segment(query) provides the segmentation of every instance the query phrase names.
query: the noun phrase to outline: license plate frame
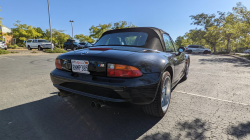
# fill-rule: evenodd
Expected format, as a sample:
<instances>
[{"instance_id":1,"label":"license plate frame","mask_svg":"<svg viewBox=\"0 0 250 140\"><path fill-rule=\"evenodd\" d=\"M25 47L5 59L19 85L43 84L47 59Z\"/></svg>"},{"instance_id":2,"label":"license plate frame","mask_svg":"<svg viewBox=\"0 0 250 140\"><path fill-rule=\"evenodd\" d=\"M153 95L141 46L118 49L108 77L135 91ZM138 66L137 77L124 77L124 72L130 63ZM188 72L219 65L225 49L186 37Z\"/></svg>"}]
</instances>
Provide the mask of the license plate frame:
<instances>
[{"instance_id":1,"label":"license plate frame","mask_svg":"<svg viewBox=\"0 0 250 140\"><path fill-rule=\"evenodd\" d=\"M87 60L71 60L71 66L72 64L71 68L72 66L72 72L79 73L90 74L90 72L88 70L89 61Z\"/></svg>"}]
</instances>

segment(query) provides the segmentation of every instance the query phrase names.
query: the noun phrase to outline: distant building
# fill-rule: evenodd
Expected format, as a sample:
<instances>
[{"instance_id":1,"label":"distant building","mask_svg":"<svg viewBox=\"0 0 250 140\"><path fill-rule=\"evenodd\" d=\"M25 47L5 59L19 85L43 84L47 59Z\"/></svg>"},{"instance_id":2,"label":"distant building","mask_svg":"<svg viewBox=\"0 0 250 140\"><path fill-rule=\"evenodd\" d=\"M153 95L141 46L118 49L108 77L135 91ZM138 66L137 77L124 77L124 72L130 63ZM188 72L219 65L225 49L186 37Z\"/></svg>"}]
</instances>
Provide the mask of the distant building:
<instances>
[{"instance_id":1,"label":"distant building","mask_svg":"<svg viewBox=\"0 0 250 140\"><path fill-rule=\"evenodd\" d=\"M13 36L5 34L7 33L11 33L11 29L5 26L1 25L0 28L0 32L1 30L0 35L1 33L2 37L0 40L4 41L6 43L14 44L15 42L13 38Z\"/></svg>"}]
</instances>

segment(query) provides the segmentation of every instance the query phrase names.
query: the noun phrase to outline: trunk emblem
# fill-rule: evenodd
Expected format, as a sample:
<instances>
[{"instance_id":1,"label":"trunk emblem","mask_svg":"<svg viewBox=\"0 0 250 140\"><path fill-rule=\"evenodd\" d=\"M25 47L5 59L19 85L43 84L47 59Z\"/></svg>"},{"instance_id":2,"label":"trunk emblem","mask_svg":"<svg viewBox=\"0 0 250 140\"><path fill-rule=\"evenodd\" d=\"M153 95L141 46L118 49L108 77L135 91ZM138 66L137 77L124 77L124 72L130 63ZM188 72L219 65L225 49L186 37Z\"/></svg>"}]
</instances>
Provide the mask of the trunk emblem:
<instances>
[{"instance_id":1,"label":"trunk emblem","mask_svg":"<svg viewBox=\"0 0 250 140\"><path fill-rule=\"evenodd\" d=\"M84 55L88 53L89 52L82 52L81 55Z\"/></svg>"},{"instance_id":2,"label":"trunk emblem","mask_svg":"<svg viewBox=\"0 0 250 140\"><path fill-rule=\"evenodd\" d=\"M98 67L104 67L104 64L98 64Z\"/></svg>"}]
</instances>

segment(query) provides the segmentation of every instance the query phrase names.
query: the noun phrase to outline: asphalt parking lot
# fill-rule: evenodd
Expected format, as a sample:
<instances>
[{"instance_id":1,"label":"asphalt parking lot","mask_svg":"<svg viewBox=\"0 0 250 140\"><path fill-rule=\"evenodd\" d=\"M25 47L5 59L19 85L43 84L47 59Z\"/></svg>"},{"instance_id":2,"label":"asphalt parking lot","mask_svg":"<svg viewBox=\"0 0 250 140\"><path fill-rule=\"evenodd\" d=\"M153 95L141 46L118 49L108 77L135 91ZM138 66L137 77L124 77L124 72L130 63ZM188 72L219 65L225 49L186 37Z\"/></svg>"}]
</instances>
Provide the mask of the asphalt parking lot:
<instances>
[{"instance_id":1,"label":"asphalt parking lot","mask_svg":"<svg viewBox=\"0 0 250 140\"><path fill-rule=\"evenodd\" d=\"M170 107L164 118L157 118L144 114L141 108L135 107L121 106L121 108L109 107L98 109L91 109L90 104L91 98L82 97L74 98L70 97L64 98L57 97L57 89L54 88L50 80L49 74L54 68L54 60L57 55L53 54L48 55L32 55L14 56L6 55L0 56L0 140L31 139L61 140L66 139L105 139L109 140L114 139L169 139L173 140L184 139L196 139L200 140L207 139L250 139L250 64L228 56L206 55L191 55L191 62L188 80L179 83L172 93L172 97Z\"/></svg>"}]
</instances>

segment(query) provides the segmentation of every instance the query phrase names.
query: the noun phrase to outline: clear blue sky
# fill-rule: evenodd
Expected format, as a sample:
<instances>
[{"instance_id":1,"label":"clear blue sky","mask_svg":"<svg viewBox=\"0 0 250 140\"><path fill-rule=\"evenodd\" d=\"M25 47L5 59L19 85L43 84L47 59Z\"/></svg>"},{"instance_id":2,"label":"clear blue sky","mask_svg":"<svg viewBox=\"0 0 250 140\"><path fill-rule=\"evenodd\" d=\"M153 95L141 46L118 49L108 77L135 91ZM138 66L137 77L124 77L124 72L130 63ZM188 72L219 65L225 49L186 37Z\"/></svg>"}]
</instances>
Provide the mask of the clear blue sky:
<instances>
[{"instance_id":1,"label":"clear blue sky","mask_svg":"<svg viewBox=\"0 0 250 140\"><path fill-rule=\"evenodd\" d=\"M69 20L74 20L74 34L78 34L82 33L89 36L89 28L93 25L104 24L112 22L123 21L131 22L135 25L141 27L156 27L162 29L170 34L174 40L179 36L183 35L191 29L193 29L197 26L190 25L191 21L189 16L199 14L203 12L211 14L220 11L227 12L232 11L232 7L236 6L236 2L241 2L250 10L250 0L243 0L239 1L235 0L122 0L70 0L50 0L51 18L52 28L60 29L71 35L71 25ZM1 0L0 4L1 8L0 17L4 17L3 24L4 25L12 29L14 21L20 20L24 24L40 27L44 30L49 28L47 0Z\"/></svg>"}]
</instances>

